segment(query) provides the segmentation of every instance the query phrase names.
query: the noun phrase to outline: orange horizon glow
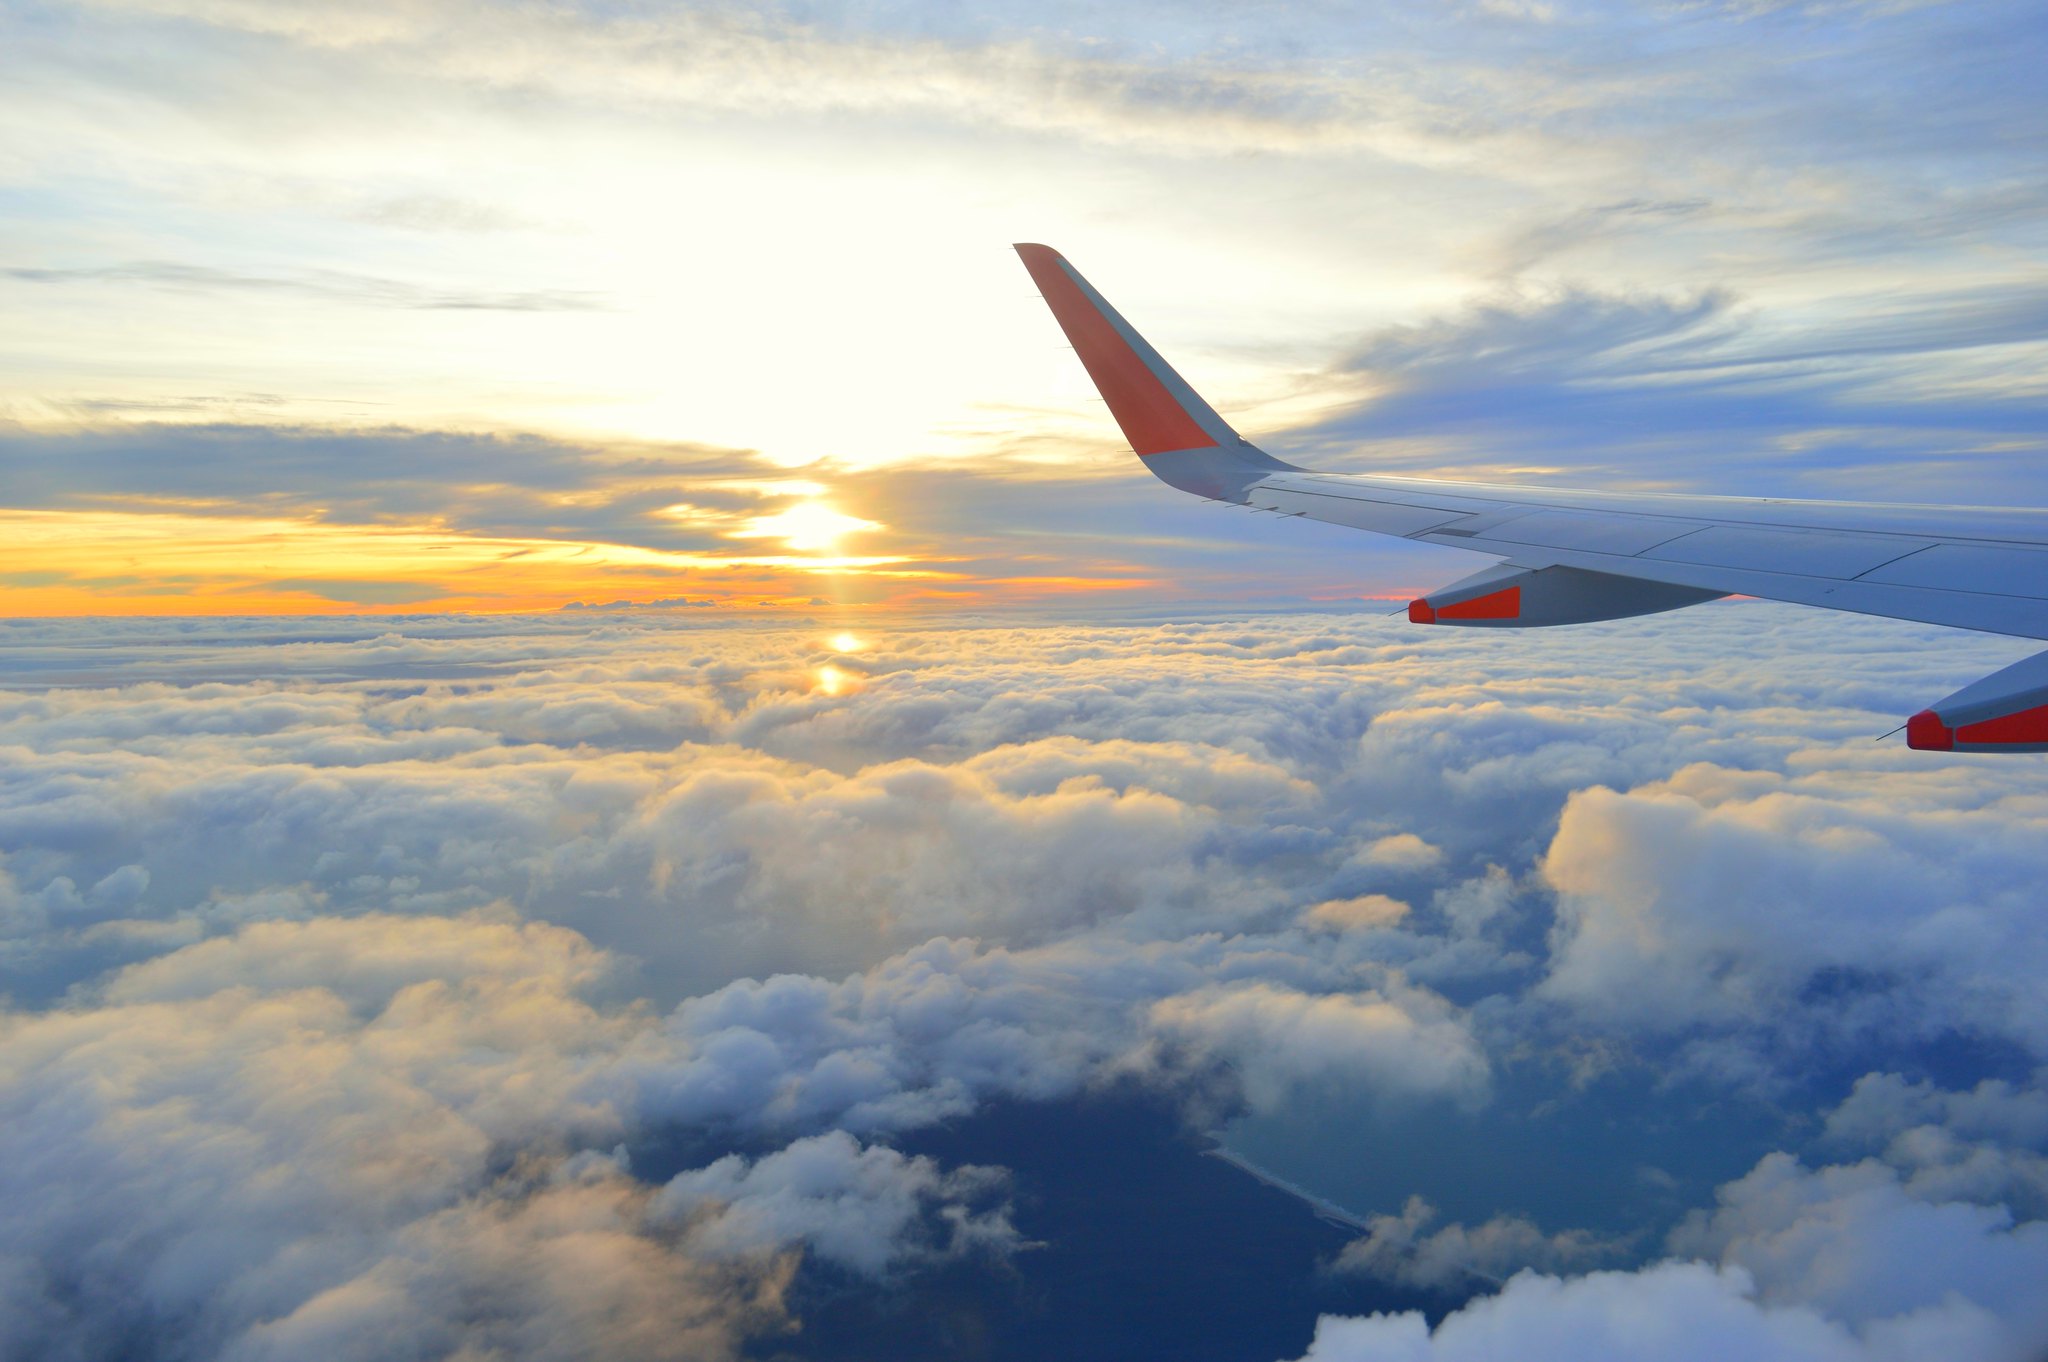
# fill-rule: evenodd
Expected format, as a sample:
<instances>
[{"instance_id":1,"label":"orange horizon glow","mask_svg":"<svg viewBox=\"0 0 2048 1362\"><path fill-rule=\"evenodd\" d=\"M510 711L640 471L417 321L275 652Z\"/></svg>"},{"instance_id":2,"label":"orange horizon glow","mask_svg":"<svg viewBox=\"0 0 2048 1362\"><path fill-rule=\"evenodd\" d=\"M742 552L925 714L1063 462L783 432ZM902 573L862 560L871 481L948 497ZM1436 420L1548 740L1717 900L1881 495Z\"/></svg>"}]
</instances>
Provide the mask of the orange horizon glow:
<instances>
[{"instance_id":1,"label":"orange horizon glow","mask_svg":"<svg viewBox=\"0 0 2048 1362\"><path fill-rule=\"evenodd\" d=\"M943 567L897 554L862 555L667 551L606 542L480 536L433 529L190 513L0 510L0 537L7 545L3 615L15 617L170 615L513 613L622 601L652 602L686 597L751 609L814 608L818 598L844 594L845 583L858 579L886 595L913 583L949 580Z\"/></svg>"},{"instance_id":2,"label":"orange horizon glow","mask_svg":"<svg viewBox=\"0 0 2048 1362\"><path fill-rule=\"evenodd\" d=\"M761 612L982 608L1160 589L1168 583L1138 564L1108 560L1077 572L1036 572L1044 556L974 556L834 506L823 483L797 479L779 482L771 493L798 499L756 514L696 508L685 500L662 513L703 532L705 548L663 549L606 539L494 534L449 527L431 515L415 523L336 523L324 514L240 514L219 502L124 498L120 509L0 509L0 540L9 546L0 574L0 617L489 614L542 613L576 605L627 609L681 605ZM859 637L845 632L829 640L836 652L858 651ZM869 553L846 552L842 541L855 536Z\"/></svg>"}]
</instances>

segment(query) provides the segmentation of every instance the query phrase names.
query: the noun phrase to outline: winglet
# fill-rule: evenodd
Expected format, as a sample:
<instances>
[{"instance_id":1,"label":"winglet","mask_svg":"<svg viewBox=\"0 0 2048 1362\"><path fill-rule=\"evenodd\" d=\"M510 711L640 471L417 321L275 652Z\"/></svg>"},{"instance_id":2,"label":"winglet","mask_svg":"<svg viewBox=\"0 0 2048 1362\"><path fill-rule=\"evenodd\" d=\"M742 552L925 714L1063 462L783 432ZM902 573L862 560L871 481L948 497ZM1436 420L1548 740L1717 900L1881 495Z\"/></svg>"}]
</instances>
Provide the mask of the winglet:
<instances>
[{"instance_id":1,"label":"winglet","mask_svg":"<svg viewBox=\"0 0 2048 1362\"><path fill-rule=\"evenodd\" d=\"M1208 498L1247 504L1249 487L1275 471L1300 471L1245 442L1057 251L1041 244L1021 243L1014 246L1133 449L1156 476L1179 489Z\"/></svg>"},{"instance_id":2,"label":"winglet","mask_svg":"<svg viewBox=\"0 0 2048 1362\"><path fill-rule=\"evenodd\" d=\"M1238 443L1234 432L1166 363L1162 357L1054 250L1041 244L1020 243L1014 246L1135 452L1141 456Z\"/></svg>"}]
</instances>

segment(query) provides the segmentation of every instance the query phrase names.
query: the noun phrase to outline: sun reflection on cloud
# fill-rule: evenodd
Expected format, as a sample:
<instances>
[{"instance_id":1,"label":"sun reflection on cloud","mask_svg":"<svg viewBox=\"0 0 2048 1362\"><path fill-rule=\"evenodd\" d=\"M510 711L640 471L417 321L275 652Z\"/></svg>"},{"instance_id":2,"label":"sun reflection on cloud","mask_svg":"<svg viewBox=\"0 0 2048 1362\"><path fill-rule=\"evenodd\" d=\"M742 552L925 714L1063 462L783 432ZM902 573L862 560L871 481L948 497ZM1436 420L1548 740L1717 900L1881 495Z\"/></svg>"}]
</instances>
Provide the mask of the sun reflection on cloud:
<instances>
[{"instance_id":1,"label":"sun reflection on cloud","mask_svg":"<svg viewBox=\"0 0 2048 1362\"><path fill-rule=\"evenodd\" d=\"M866 646L863 640L849 632L839 632L826 641L834 651L842 654L860 651Z\"/></svg>"}]
</instances>

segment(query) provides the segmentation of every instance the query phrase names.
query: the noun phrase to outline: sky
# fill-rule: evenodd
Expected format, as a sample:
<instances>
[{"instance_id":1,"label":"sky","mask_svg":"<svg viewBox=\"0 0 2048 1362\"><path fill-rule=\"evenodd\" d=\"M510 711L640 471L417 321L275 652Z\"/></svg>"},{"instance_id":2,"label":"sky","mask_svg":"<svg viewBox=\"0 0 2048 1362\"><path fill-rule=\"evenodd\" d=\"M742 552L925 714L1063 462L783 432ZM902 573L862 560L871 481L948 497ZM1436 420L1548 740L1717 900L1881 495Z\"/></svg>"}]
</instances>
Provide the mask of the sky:
<instances>
[{"instance_id":1,"label":"sky","mask_svg":"<svg viewBox=\"0 0 2048 1362\"><path fill-rule=\"evenodd\" d=\"M0 0L0 1356L41 1359L831 1362L910 1357L1397 1362L2048 1359L2048 778L2038 760L1914 752L1881 737L1910 712L2026 654L2022 641L1739 599L1563 631L1415 629L1391 611L1482 564L1466 554L1201 503L1157 484L1130 456L1009 246L1061 249L1252 440L1308 467L1794 497L2048 506L2046 22L2023 3L952 4L466 4L445 0Z\"/></svg>"},{"instance_id":2,"label":"sky","mask_svg":"<svg viewBox=\"0 0 2048 1362\"><path fill-rule=\"evenodd\" d=\"M2044 196L2039 7L2018 3L1323 4L741 5L22 0L0 11L0 505L10 615L526 611L625 600L731 608L884 610L1214 600L1288 605L1411 595L1462 574L1456 559L1314 533L1160 495L1129 457L1007 245L1041 239L1066 252L1250 438L1309 466L1779 495L2041 505Z\"/></svg>"}]
</instances>

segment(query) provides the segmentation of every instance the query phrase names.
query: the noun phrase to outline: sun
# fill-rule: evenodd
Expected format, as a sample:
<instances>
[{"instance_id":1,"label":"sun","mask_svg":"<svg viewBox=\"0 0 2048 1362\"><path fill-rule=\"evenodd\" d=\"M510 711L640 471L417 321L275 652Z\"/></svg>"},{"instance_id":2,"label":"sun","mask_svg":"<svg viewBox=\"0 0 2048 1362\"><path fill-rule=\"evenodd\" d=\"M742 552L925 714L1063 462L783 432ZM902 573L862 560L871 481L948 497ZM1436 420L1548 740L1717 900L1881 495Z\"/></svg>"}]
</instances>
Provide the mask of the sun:
<instances>
[{"instance_id":1,"label":"sun","mask_svg":"<svg viewBox=\"0 0 2048 1362\"><path fill-rule=\"evenodd\" d=\"M862 639L848 632L839 632L826 641L833 651L844 654L860 651L865 645Z\"/></svg>"},{"instance_id":2,"label":"sun","mask_svg":"<svg viewBox=\"0 0 2048 1362\"><path fill-rule=\"evenodd\" d=\"M799 503L773 515L756 517L749 521L745 529L735 532L735 538L778 538L795 551L831 551L837 548L839 540L848 534L882 528L879 523L844 514L819 501L812 500Z\"/></svg>"}]
</instances>

